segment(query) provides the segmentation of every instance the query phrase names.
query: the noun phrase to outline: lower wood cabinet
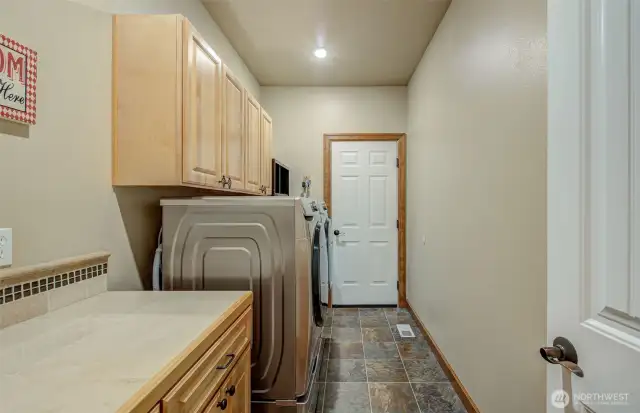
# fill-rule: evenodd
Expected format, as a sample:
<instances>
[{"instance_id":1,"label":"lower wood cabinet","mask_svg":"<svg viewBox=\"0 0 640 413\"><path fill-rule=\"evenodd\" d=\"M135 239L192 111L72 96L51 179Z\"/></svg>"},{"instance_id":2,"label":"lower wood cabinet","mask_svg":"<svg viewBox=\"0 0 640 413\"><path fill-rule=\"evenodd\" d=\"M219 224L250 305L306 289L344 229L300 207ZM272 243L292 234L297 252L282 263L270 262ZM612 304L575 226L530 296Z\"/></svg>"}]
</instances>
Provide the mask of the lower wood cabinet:
<instances>
[{"instance_id":1,"label":"lower wood cabinet","mask_svg":"<svg viewBox=\"0 0 640 413\"><path fill-rule=\"evenodd\" d=\"M203 333L159 372L122 406L116 413L250 413L251 399L251 352L253 309L252 311L253 293L247 292L206 329Z\"/></svg>"},{"instance_id":2,"label":"lower wood cabinet","mask_svg":"<svg viewBox=\"0 0 640 413\"><path fill-rule=\"evenodd\" d=\"M252 316L251 310L247 310L227 330L197 361L172 389L161 400L162 413L195 413L221 411L230 412L247 412L250 401L250 344L251 340Z\"/></svg>"}]
</instances>

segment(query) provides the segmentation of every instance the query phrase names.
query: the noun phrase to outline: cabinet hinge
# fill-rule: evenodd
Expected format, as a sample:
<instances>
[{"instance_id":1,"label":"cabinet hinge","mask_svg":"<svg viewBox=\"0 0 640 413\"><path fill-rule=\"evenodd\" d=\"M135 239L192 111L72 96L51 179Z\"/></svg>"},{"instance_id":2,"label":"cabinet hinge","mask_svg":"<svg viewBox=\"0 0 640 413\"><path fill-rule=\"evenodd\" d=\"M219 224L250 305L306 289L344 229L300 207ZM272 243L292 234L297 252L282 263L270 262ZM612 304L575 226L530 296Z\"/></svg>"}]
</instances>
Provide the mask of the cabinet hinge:
<instances>
[{"instance_id":1,"label":"cabinet hinge","mask_svg":"<svg viewBox=\"0 0 640 413\"><path fill-rule=\"evenodd\" d=\"M399 290L399 281L397 281L397 290Z\"/></svg>"},{"instance_id":2,"label":"cabinet hinge","mask_svg":"<svg viewBox=\"0 0 640 413\"><path fill-rule=\"evenodd\" d=\"M399 220L397 220L396 223L397 229L399 229Z\"/></svg>"},{"instance_id":3,"label":"cabinet hinge","mask_svg":"<svg viewBox=\"0 0 640 413\"><path fill-rule=\"evenodd\" d=\"M399 168L399 158L396 158L396 167Z\"/></svg>"}]
</instances>

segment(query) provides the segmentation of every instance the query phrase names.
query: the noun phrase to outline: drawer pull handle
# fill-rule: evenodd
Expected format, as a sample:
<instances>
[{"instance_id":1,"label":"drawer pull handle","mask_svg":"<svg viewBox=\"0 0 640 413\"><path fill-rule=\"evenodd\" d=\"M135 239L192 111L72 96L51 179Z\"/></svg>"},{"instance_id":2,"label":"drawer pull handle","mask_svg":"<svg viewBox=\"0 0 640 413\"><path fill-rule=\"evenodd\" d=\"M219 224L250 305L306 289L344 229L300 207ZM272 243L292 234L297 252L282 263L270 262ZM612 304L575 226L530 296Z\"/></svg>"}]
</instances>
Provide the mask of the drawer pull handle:
<instances>
[{"instance_id":1,"label":"drawer pull handle","mask_svg":"<svg viewBox=\"0 0 640 413\"><path fill-rule=\"evenodd\" d=\"M221 370L228 368L235 358L235 354L232 353L225 356L229 357L228 361L223 365L215 367L218 369Z\"/></svg>"},{"instance_id":2,"label":"drawer pull handle","mask_svg":"<svg viewBox=\"0 0 640 413\"><path fill-rule=\"evenodd\" d=\"M228 403L226 398L219 402L218 402L216 406L220 408L220 410L225 410L227 407Z\"/></svg>"},{"instance_id":3,"label":"drawer pull handle","mask_svg":"<svg viewBox=\"0 0 640 413\"><path fill-rule=\"evenodd\" d=\"M230 396L235 396L233 395L237 392L236 391L235 385L232 385L224 392Z\"/></svg>"}]
</instances>

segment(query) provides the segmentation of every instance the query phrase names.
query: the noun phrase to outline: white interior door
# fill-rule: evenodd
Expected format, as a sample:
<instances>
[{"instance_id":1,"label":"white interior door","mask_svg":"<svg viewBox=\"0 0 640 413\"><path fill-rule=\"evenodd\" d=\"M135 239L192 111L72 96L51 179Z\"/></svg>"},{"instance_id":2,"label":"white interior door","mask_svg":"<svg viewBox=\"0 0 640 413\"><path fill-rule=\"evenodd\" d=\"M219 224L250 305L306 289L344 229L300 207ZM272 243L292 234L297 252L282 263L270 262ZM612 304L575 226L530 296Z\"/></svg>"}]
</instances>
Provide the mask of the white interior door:
<instances>
[{"instance_id":1,"label":"white interior door","mask_svg":"<svg viewBox=\"0 0 640 413\"><path fill-rule=\"evenodd\" d=\"M339 305L397 304L398 257L397 202L397 141L346 141L332 143L332 202L333 228L341 231L335 242L336 268L337 273L332 283L332 303Z\"/></svg>"},{"instance_id":2,"label":"white interior door","mask_svg":"<svg viewBox=\"0 0 640 413\"><path fill-rule=\"evenodd\" d=\"M585 372L581 379L556 365L549 365L547 377L548 412L559 412L640 413L640 86L640 0L548 0L549 81L548 186L548 346L555 337L564 336L576 346L579 367Z\"/></svg>"}]
</instances>

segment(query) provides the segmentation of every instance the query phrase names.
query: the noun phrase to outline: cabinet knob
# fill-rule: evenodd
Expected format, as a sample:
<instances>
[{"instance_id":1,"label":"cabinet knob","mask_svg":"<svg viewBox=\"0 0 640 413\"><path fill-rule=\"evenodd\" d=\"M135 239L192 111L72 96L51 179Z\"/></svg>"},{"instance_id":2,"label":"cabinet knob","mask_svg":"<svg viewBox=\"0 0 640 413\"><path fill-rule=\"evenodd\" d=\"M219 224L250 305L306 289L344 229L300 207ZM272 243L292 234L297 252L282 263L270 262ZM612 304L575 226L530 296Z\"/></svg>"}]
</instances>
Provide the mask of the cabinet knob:
<instances>
[{"instance_id":1,"label":"cabinet knob","mask_svg":"<svg viewBox=\"0 0 640 413\"><path fill-rule=\"evenodd\" d=\"M224 392L230 396L235 396L233 395L237 392L236 391L235 385L232 385Z\"/></svg>"},{"instance_id":2,"label":"cabinet knob","mask_svg":"<svg viewBox=\"0 0 640 413\"><path fill-rule=\"evenodd\" d=\"M220 408L220 410L225 410L227 408L228 402L226 398L218 402L216 406Z\"/></svg>"}]
</instances>

